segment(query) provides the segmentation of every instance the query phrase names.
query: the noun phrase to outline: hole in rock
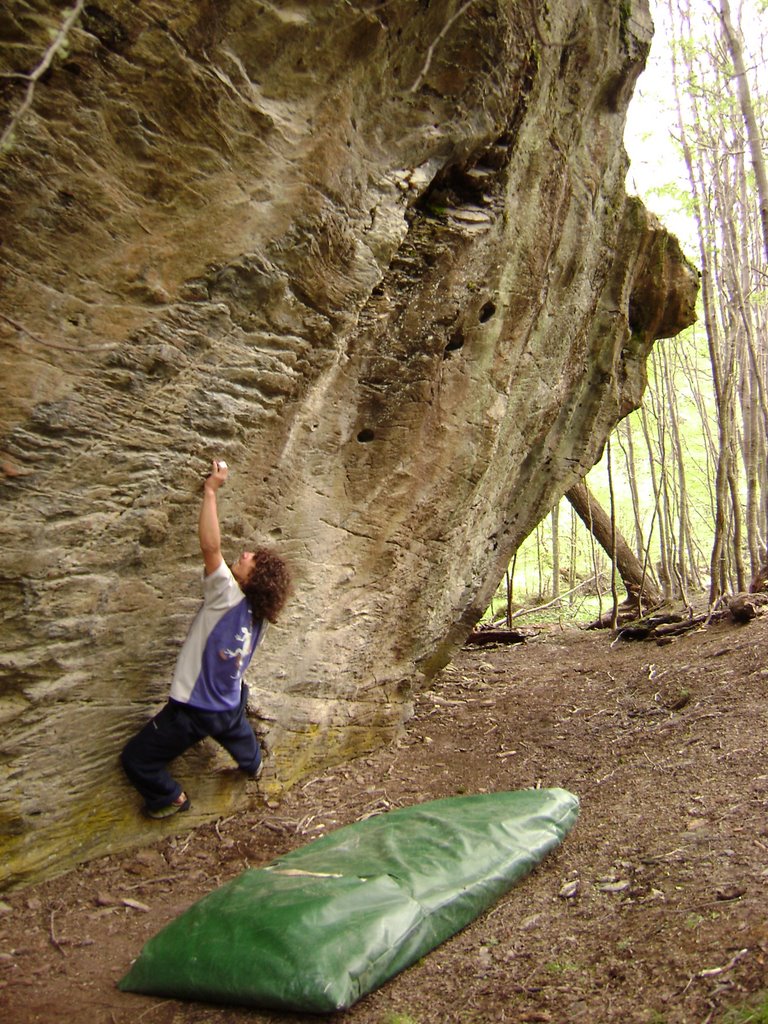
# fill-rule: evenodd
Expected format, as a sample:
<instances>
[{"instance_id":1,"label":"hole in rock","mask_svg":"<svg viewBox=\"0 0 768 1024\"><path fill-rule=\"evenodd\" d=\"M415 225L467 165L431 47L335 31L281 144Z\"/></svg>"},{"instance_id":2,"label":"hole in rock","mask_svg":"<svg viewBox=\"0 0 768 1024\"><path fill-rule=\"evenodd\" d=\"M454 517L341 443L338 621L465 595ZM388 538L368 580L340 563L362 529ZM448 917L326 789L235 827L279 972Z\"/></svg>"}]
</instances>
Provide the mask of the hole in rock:
<instances>
[{"instance_id":1,"label":"hole in rock","mask_svg":"<svg viewBox=\"0 0 768 1024\"><path fill-rule=\"evenodd\" d=\"M446 358L450 352L460 350L463 346L465 340L461 328L458 328L451 337L445 347L444 352L444 358Z\"/></svg>"},{"instance_id":2,"label":"hole in rock","mask_svg":"<svg viewBox=\"0 0 768 1024\"><path fill-rule=\"evenodd\" d=\"M479 321L483 323L487 322L495 314L496 310L495 303L489 301L484 304L479 313Z\"/></svg>"},{"instance_id":3,"label":"hole in rock","mask_svg":"<svg viewBox=\"0 0 768 1024\"><path fill-rule=\"evenodd\" d=\"M365 428L358 433L357 438L358 442L362 443L366 443L370 442L374 440L375 435L373 430L369 428Z\"/></svg>"}]
</instances>

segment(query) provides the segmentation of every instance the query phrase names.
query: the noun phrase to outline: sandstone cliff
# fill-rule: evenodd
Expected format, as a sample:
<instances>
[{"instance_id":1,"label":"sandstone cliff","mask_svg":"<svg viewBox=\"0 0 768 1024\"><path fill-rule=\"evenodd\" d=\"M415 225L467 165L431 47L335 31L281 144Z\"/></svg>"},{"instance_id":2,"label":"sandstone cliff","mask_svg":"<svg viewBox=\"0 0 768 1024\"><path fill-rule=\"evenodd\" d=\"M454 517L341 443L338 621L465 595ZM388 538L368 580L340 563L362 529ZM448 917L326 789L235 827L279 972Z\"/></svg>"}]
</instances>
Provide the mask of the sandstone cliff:
<instances>
[{"instance_id":1,"label":"sandstone cliff","mask_svg":"<svg viewBox=\"0 0 768 1024\"><path fill-rule=\"evenodd\" d=\"M612 426L640 401L649 346L691 322L697 281L674 240L624 190L623 118L653 31L645 0L387 0L102 0L65 9L51 0L18 0L0 13L2 90L0 342L2 346L0 592L3 629L0 659L0 885L62 870L82 857L154 836L116 766L118 748L167 694L170 668L201 590L195 531L201 478L214 455L234 467L220 504L229 558L252 539L276 543L293 564L297 586L292 605L251 670L253 712L271 751L264 783L269 791L393 738L408 713L408 691L449 659L486 605L513 551L561 494L593 464ZM206 743L178 767L195 803L179 828L241 805L247 796L220 756Z\"/></svg>"}]
</instances>

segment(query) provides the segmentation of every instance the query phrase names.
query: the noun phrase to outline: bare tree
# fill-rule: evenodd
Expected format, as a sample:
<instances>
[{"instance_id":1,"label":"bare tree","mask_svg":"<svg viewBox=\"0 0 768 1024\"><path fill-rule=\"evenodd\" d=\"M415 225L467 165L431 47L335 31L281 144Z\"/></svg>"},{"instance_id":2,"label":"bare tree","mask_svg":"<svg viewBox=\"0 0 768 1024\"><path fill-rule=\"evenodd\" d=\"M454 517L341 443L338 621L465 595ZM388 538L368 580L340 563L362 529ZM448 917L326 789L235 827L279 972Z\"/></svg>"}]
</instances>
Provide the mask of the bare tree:
<instances>
[{"instance_id":1,"label":"bare tree","mask_svg":"<svg viewBox=\"0 0 768 1024\"><path fill-rule=\"evenodd\" d=\"M560 550L559 527L559 502L553 506L551 513L551 540L552 562L552 586L551 590L552 598L555 599L560 596Z\"/></svg>"},{"instance_id":2,"label":"bare tree","mask_svg":"<svg viewBox=\"0 0 768 1024\"><path fill-rule=\"evenodd\" d=\"M744 60L741 33L735 30L732 21L729 0L720 0L720 12L725 40L733 62L740 106L746 128L759 199L759 209L766 257L768 261L768 178L762 148L763 135L758 125L753 104Z\"/></svg>"},{"instance_id":3,"label":"bare tree","mask_svg":"<svg viewBox=\"0 0 768 1024\"><path fill-rule=\"evenodd\" d=\"M763 551L766 525L765 473L760 471L760 458L765 452L768 423L765 376L764 317L753 297L762 285L763 266L768 256L768 193L757 118L751 94L740 32L734 27L728 0L720 0L719 17L712 25L694 21L691 0L668 0L667 7L676 40L673 76L680 140L689 178L699 238L704 316L712 373L718 428L714 496L714 523L710 570L710 600L713 605L725 591L746 588L745 553L749 553L753 574ZM751 151L756 188L744 168L744 151ZM742 479L746 480L746 504L742 494ZM754 237L763 239L756 251Z\"/></svg>"}]
</instances>

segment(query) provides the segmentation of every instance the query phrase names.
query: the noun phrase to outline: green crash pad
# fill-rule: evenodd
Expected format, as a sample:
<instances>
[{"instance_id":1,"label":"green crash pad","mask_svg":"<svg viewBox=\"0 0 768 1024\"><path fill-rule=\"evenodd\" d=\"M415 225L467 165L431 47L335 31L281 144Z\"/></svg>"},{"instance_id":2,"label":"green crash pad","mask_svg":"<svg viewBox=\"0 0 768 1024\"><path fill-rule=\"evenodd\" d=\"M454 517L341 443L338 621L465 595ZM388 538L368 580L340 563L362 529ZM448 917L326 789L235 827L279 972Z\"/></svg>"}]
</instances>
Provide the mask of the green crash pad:
<instances>
[{"instance_id":1,"label":"green crash pad","mask_svg":"<svg viewBox=\"0 0 768 1024\"><path fill-rule=\"evenodd\" d=\"M134 965L118 986L125 991L263 1008L327 1012L344 1009L456 933L530 872L565 836L578 817L578 799L563 789L549 789L470 795L434 801L395 810L343 827L258 869L250 869L196 903L147 942Z\"/></svg>"}]
</instances>

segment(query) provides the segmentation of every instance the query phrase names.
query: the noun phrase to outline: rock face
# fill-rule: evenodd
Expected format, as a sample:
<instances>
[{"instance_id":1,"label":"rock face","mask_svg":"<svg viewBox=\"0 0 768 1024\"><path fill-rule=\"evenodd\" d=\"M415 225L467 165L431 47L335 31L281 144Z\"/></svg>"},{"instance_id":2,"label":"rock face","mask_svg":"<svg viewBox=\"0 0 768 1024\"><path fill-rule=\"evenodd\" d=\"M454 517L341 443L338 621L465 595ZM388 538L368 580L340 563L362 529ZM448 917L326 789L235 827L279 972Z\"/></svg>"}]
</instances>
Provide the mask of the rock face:
<instances>
[{"instance_id":1,"label":"rock face","mask_svg":"<svg viewBox=\"0 0 768 1024\"><path fill-rule=\"evenodd\" d=\"M394 737L408 714L408 691L446 662L485 608L512 553L558 497L593 465L613 424L640 402L649 347L692 321L697 278L672 239L624 189L623 117L653 31L645 1L432 0L265 2L258 0L112 0L62 9L48 0L18 0L0 13L3 148L0 154L2 405L0 409L2 650L0 654L0 868L2 884L18 884L158 833L138 818L136 797L121 777L116 757L123 742L166 697L174 655L201 594L196 522L201 480L212 457L225 456L233 471L220 502L227 557L253 540L275 543L294 566L296 596L251 669L253 717L271 752L264 783L270 792ZM178 764L195 809L176 829L223 813L249 799L224 758L207 742Z\"/></svg>"}]
</instances>

